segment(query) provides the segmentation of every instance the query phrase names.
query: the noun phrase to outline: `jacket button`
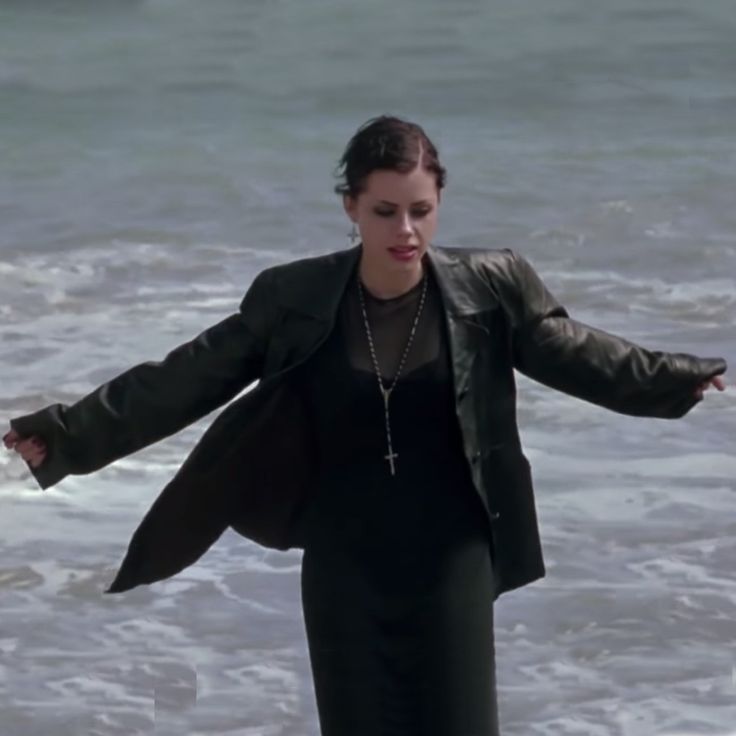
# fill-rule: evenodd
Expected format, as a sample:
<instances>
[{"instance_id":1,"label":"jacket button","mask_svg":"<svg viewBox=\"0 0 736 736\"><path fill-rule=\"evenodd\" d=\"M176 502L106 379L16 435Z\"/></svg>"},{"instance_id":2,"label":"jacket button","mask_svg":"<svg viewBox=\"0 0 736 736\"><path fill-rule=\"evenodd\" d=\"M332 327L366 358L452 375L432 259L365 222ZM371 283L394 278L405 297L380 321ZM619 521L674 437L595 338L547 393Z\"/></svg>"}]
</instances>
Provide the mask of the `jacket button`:
<instances>
[{"instance_id":1,"label":"jacket button","mask_svg":"<svg viewBox=\"0 0 736 736\"><path fill-rule=\"evenodd\" d=\"M472 459L472 463L476 463L480 460L481 456L481 451L477 451L473 454Z\"/></svg>"},{"instance_id":2,"label":"jacket button","mask_svg":"<svg viewBox=\"0 0 736 736\"><path fill-rule=\"evenodd\" d=\"M459 392L459 399L461 400L463 399L467 396L468 392L468 388L466 387Z\"/></svg>"},{"instance_id":3,"label":"jacket button","mask_svg":"<svg viewBox=\"0 0 736 736\"><path fill-rule=\"evenodd\" d=\"M490 511L490 519L494 521L500 518L500 513L495 511Z\"/></svg>"}]
</instances>

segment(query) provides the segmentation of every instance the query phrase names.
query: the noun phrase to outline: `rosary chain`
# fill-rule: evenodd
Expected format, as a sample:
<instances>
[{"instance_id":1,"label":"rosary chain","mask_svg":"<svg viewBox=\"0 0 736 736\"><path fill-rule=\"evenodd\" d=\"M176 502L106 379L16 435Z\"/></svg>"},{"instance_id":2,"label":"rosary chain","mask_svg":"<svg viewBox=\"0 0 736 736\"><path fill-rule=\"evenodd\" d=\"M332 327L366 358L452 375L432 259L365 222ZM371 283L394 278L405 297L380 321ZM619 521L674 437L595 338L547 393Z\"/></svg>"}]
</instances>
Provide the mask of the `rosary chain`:
<instances>
[{"instance_id":1,"label":"rosary chain","mask_svg":"<svg viewBox=\"0 0 736 736\"><path fill-rule=\"evenodd\" d=\"M423 276L423 286L420 301L412 325L407 343L405 347L392 383L388 389L384 386L367 315L362 284L359 277L358 282L360 303L370 352L380 391L384 401L384 412L388 446L388 454L385 458L390 462L392 476L394 473L394 458L398 456L393 452L389 415L389 398L397 383L410 349L423 308L427 291L427 274L426 269Z\"/></svg>"}]
</instances>

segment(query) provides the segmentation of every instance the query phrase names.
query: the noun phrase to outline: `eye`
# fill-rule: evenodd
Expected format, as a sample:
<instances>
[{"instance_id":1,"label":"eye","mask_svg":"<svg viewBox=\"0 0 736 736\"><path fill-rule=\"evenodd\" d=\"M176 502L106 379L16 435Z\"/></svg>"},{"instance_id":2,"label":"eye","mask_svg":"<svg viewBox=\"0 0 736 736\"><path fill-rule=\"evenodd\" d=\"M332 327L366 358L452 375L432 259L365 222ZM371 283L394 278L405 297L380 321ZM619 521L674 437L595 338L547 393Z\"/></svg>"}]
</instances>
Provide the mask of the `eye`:
<instances>
[{"instance_id":1,"label":"eye","mask_svg":"<svg viewBox=\"0 0 736 736\"><path fill-rule=\"evenodd\" d=\"M430 213L432 209L425 209L423 210L415 211L411 214L415 217L420 218L424 217ZM393 211L379 210L375 210L376 214L382 217L391 217L396 213Z\"/></svg>"}]
</instances>

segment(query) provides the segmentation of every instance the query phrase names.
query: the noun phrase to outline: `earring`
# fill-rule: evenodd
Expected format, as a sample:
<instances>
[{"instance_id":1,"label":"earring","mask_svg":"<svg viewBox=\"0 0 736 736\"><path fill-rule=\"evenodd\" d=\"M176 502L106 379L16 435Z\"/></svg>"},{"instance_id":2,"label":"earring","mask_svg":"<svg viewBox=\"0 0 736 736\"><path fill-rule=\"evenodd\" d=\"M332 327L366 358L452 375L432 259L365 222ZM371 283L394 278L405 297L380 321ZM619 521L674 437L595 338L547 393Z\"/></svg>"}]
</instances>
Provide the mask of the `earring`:
<instances>
[{"instance_id":1,"label":"earring","mask_svg":"<svg viewBox=\"0 0 736 736\"><path fill-rule=\"evenodd\" d=\"M357 241L359 240L359 236L357 228L355 223L353 221L351 232L347 235L350 239L350 246L353 247L357 245Z\"/></svg>"}]
</instances>

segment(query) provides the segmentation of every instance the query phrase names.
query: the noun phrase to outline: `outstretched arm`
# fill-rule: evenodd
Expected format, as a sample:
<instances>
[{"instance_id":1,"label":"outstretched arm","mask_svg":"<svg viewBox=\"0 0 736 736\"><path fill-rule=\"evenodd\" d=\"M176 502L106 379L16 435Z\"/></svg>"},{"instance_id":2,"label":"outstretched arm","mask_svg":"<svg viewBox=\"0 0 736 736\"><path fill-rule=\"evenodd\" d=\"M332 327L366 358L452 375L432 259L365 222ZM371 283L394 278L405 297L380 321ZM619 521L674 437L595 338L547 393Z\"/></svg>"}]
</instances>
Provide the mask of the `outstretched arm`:
<instances>
[{"instance_id":1,"label":"outstretched arm","mask_svg":"<svg viewBox=\"0 0 736 736\"><path fill-rule=\"evenodd\" d=\"M722 391L724 381L714 378L727 370L727 362L722 358L702 358L689 354L648 350L627 340L574 320L550 292L527 260L509 249L511 261L507 280L502 285L502 296L511 319L514 365L521 372L540 383L622 414L663 418L680 418L703 398L703 389L711 383Z\"/></svg>"},{"instance_id":2,"label":"outstretched arm","mask_svg":"<svg viewBox=\"0 0 736 736\"><path fill-rule=\"evenodd\" d=\"M72 405L53 404L34 413L10 419L11 428L21 439L37 435L43 442L46 452L40 465L29 464L29 468L41 487L45 489L57 483L67 475L89 473L175 433L231 399L248 384L260 377L273 315L272 299L269 293L269 270L257 276L241 302L239 311L210 327L191 340L173 349L160 361L149 361L134 366L94 390Z\"/></svg>"}]
</instances>

